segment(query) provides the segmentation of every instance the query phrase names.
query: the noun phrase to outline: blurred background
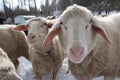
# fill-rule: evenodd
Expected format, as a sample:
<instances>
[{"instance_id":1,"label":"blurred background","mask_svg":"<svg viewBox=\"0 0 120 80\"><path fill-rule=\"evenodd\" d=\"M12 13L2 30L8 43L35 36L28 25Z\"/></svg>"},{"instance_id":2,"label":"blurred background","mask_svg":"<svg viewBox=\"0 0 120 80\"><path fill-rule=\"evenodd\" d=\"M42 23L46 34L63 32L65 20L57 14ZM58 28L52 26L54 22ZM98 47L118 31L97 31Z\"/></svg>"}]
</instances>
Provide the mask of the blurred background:
<instances>
[{"instance_id":1,"label":"blurred background","mask_svg":"<svg viewBox=\"0 0 120 80\"><path fill-rule=\"evenodd\" d=\"M6 19L6 23L15 23L17 24L22 23L29 19L30 18L37 16L37 17L41 16L39 17L44 17L53 15L57 17L64 11L62 10L65 10L67 6L74 4L76 4L80 5L85 6L92 11L94 15L108 15L112 13L118 12L120 9L120 0L0 0L0 12L1 16L5 18ZM24 18L23 22L16 21L20 19Z\"/></svg>"}]
</instances>

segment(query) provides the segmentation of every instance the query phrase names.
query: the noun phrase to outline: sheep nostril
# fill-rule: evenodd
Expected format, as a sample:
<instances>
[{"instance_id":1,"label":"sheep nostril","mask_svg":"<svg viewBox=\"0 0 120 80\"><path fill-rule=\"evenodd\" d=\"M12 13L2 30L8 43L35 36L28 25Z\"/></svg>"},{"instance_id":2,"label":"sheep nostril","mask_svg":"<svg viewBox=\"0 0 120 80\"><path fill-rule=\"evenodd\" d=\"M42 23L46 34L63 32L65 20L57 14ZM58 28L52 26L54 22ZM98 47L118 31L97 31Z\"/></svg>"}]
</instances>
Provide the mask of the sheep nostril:
<instances>
[{"instance_id":1,"label":"sheep nostril","mask_svg":"<svg viewBox=\"0 0 120 80\"><path fill-rule=\"evenodd\" d=\"M31 34L29 36L28 34L28 39L30 39L30 40L35 38L35 35Z\"/></svg>"},{"instance_id":2,"label":"sheep nostril","mask_svg":"<svg viewBox=\"0 0 120 80\"><path fill-rule=\"evenodd\" d=\"M30 38L34 39L35 37L35 35L34 35Z\"/></svg>"}]
</instances>

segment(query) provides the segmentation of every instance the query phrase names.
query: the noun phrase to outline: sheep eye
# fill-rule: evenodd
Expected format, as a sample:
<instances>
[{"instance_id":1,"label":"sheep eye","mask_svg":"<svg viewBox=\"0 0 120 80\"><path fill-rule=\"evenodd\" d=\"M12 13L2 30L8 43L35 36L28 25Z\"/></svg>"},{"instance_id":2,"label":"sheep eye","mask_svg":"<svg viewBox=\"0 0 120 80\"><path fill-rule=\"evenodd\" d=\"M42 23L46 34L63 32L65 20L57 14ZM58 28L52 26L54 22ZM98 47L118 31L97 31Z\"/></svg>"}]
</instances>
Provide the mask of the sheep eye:
<instances>
[{"instance_id":1,"label":"sheep eye","mask_svg":"<svg viewBox=\"0 0 120 80\"><path fill-rule=\"evenodd\" d=\"M44 25L47 25L47 23L44 23Z\"/></svg>"},{"instance_id":2,"label":"sheep eye","mask_svg":"<svg viewBox=\"0 0 120 80\"><path fill-rule=\"evenodd\" d=\"M26 26L27 27L29 27L28 23Z\"/></svg>"},{"instance_id":3,"label":"sheep eye","mask_svg":"<svg viewBox=\"0 0 120 80\"><path fill-rule=\"evenodd\" d=\"M86 25L85 28L86 29L89 27Z\"/></svg>"},{"instance_id":4,"label":"sheep eye","mask_svg":"<svg viewBox=\"0 0 120 80\"><path fill-rule=\"evenodd\" d=\"M28 29L29 25L28 24L25 25Z\"/></svg>"},{"instance_id":5,"label":"sheep eye","mask_svg":"<svg viewBox=\"0 0 120 80\"><path fill-rule=\"evenodd\" d=\"M63 25L63 22L60 21L60 25ZM67 28L64 24L64 29L67 30Z\"/></svg>"},{"instance_id":6,"label":"sheep eye","mask_svg":"<svg viewBox=\"0 0 120 80\"><path fill-rule=\"evenodd\" d=\"M47 25L47 23L43 23L40 27L45 27L43 26Z\"/></svg>"},{"instance_id":7,"label":"sheep eye","mask_svg":"<svg viewBox=\"0 0 120 80\"><path fill-rule=\"evenodd\" d=\"M90 24L94 21L92 20L90 20L89 23Z\"/></svg>"},{"instance_id":8,"label":"sheep eye","mask_svg":"<svg viewBox=\"0 0 120 80\"><path fill-rule=\"evenodd\" d=\"M64 27L66 31L67 29L66 25L65 27Z\"/></svg>"}]
</instances>

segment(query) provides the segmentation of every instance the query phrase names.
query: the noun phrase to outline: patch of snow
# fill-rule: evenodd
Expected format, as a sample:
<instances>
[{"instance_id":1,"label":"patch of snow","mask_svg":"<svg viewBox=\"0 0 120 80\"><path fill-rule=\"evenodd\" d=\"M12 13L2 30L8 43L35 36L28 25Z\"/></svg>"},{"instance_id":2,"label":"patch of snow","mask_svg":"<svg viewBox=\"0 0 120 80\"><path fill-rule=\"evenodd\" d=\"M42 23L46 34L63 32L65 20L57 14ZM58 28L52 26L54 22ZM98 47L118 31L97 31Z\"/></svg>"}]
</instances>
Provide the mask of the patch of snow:
<instances>
[{"instance_id":1,"label":"patch of snow","mask_svg":"<svg viewBox=\"0 0 120 80\"><path fill-rule=\"evenodd\" d=\"M17 72L23 80L34 80L34 75L32 71L32 66L31 62L24 58L25 57L21 57L17 60L19 60L20 64L18 68Z\"/></svg>"}]
</instances>

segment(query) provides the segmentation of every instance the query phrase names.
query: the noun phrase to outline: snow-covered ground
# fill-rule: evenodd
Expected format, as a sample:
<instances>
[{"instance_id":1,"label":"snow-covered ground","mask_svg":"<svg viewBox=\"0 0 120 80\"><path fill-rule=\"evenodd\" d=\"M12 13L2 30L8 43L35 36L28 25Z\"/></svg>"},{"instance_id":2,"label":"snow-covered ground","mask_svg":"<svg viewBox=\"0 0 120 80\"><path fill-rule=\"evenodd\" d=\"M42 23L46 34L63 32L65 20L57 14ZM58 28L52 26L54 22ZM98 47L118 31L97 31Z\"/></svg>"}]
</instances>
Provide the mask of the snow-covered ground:
<instances>
[{"instance_id":1,"label":"snow-covered ground","mask_svg":"<svg viewBox=\"0 0 120 80\"><path fill-rule=\"evenodd\" d=\"M18 71L18 73L21 77L22 78L24 79L22 80L34 80L34 74L32 72L32 66L30 62L23 57L21 57L18 59L20 62L20 63L17 73ZM61 69L59 71L57 76L57 80L76 80L72 75L71 73L66 73L68 67L67 63L67 59L65 59L63 63L63 65ZM100 76L100 77L95 78L92 80L104 80L103 77L104 76ZM44 80L48 80L50 79L47 79L45 76ZM116 78L115 80L120 80L120 79Z\"/></svg>"}]
</instances>

